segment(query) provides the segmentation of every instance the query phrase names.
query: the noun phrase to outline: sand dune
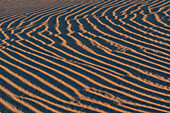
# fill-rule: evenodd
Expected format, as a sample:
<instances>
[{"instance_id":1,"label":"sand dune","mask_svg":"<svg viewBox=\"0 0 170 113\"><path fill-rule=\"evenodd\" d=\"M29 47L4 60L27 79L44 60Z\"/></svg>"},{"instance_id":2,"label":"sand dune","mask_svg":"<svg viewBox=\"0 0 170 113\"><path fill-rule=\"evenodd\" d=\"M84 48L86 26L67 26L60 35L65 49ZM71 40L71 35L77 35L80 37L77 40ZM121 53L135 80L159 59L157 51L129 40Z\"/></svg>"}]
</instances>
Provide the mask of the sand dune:
<instances>
[{"instance_id":1,"label":"sand dune","mask_svg":"<svg viewBox=\"0 0 170 113\"><path fill-rule=\"evenodd\" d=\"M1 0L0 3L0 90L0 112L5 113L64 113L154 113L170 113L170 1L168 0L117 0Z\"/></svg>"}]
</instances>

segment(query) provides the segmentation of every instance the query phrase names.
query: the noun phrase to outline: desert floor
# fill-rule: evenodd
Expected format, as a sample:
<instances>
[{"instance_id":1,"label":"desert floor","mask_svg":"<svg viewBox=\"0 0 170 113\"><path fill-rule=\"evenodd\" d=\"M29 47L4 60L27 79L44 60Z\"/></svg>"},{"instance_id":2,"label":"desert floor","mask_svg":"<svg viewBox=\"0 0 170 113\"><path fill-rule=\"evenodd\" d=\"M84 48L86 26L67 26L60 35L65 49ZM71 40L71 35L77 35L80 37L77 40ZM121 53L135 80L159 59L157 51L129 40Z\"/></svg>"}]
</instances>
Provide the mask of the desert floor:
<instances>
[{"instance_id":1,"label":"desert floor","mask_svg":"<svg viewBox=\"0 0 170 113\"><path fill-rule=\"evenodd\" d=\"M91 113L170 113L170 0L0 0L0 113Z\"/></svg>"}]
</instances>

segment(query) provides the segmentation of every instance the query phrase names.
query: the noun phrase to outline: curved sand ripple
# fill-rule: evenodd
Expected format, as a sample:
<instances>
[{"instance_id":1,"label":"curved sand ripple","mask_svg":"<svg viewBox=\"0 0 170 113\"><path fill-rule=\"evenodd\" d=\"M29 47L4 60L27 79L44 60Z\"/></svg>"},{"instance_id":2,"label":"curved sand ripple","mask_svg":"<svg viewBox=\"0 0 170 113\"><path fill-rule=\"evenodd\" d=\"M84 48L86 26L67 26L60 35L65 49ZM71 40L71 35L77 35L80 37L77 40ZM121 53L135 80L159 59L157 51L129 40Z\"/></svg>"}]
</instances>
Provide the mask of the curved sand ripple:
<instances>
[{"instance_id":1,"label":"curved sand ripple","mask_svg":"<svg viewBox=\"0 0 170 113\"><path fill-rule=\"evenodd\" d=\"M83 0L66 0L62 1L52 0L36 0L32 1L18 0L1 0L0 17L0 108L0 112L11 112L22 113L27 112L46 113L50 112L58 113L62 112L67 113L75 113L82 112L93 113L97 112L102 113L113 113L117 112L124 113L169 113L170 111L170 29L170 0L150 0L146 1L136 0Z\"/></svg>"}]
</instances>

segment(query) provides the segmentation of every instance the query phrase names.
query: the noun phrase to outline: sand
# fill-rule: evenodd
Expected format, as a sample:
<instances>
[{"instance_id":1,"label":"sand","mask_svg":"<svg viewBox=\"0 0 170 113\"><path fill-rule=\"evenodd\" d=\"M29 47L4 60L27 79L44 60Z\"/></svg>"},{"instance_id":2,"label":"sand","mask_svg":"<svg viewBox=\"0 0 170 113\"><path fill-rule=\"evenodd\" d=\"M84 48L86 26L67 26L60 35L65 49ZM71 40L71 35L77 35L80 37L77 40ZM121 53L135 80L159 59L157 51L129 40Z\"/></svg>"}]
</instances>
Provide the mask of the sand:
<instances>
[{"instance_id":1,"label":"sand","mask_svg":"<svg viewBox=\"0 0 170 113\"><path fill-rule=\"evenodd\" d=\"M0 0L0 113L169 113L170 111L170 34L170 1L168 0L102 0Z\"/></svg>"}]
</instances>

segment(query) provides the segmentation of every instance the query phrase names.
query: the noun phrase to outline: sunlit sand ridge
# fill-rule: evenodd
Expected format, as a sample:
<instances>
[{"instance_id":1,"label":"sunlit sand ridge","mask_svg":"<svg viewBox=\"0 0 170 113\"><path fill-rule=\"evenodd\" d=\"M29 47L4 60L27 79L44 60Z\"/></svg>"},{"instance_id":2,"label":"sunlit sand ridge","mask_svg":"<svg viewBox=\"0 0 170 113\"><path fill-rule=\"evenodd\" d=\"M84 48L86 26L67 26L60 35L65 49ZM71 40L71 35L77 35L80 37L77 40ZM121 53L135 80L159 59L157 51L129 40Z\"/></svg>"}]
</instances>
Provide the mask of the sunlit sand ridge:
<instances>
[{"instance_id":1,"label":"sunlit sand ridge","mask_svg":"<svg viewBox=\"0 0 170 113\"><path fill-rule=\"evenodd\" d=\"M0 3L0 83L0 112L31 113L109 113L170 113L170 0L90 0L32 0L28 1L24 0L1 0Z\"/></svg>"}]
</instances>

